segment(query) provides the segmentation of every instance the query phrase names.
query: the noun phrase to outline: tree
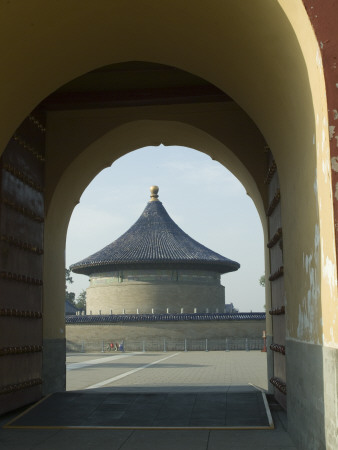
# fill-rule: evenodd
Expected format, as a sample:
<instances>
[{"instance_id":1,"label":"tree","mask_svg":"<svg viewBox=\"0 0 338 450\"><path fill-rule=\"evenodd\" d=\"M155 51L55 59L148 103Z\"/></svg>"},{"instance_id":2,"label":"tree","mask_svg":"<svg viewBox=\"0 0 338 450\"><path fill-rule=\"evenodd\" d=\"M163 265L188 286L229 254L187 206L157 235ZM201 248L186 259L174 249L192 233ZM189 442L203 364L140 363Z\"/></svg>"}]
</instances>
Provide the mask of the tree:
<instances>
[{"instance_id":1,"label":"tree","mask_svg":"<svg viewBox=\"0 0 338 450\"><path fill-rule=\"evenodd\" d=\"M260 277L259 281L259 284L263 287L265 287L265 274L264 274Z\"/></svg>"},{"instance_id":2,"label":"tree","mask_svg":"<svg viewBox=\"0 0 338 450\"><path fill-rule=\"evenodd\" d=\"M259 279L259 284L263 287L265 287L265 274L263 274ZM264 310L266 310L266 305L264 305Z\"/></svg>"},{"instance_id":3,"label":"tree","mask_svg":"<svg viewBox=\"0 0 338 450\"><path fill-rule=\"evenodd\" d=\"M70 269L65 268L65 276L66 284L68 283L72 284L73 282L73 278L72 278Z\"/></svg>"},{"instance_id":4,"label":"tree","mask_svg":"<svg viewBox=\"0 0 338 450\"><path fill-rule=\"evenodd\" d=\"M75 297L75 293L73 292L69 292L67 288L67 283L72 284L73 282L73 280L71 276L71 272L70 269L65 268L65 300L72 304L72 305L76 307Z\"/></svg>"},{"instance_id":5,"label":"tree","mask_svg":"<svg viewBox=\"0 0 338 450\"><path fill-rule=\"evenodd\" d=\"M71 304L76 307L75 298L75 293L73 292L68 292L66 289L65 296L65 300L69 302Z\"/></svg>"},{"instance_id":6,"label":"tree","mask_svg":"<svg viewBox=\"0 0 338 450\"><path fill-rule=\"evenodd\" d=\"M82 290L80 294L78 296L76 300L76 307L81 310L86 310L86 291L84 290Z\"/></svg>"}]
</instances>

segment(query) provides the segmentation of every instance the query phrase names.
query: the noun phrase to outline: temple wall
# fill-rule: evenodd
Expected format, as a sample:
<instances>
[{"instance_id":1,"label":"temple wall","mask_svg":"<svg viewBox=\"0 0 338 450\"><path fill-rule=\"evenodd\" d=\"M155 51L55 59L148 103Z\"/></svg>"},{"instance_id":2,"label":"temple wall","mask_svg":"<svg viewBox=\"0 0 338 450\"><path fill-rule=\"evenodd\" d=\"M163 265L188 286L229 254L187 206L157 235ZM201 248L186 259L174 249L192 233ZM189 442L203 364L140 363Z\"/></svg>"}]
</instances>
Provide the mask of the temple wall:
<instances>
[{"instance_id":1,"label":"temple wall","mask_svg":"<svg viewBox=\"0 0 338 450\"><path fill-rule=\"evenodd\" d=\"M118 283L105 286L95 286L87 288L87 314L120 314L124 313L128 314L143 313L166 313L168 308L170 313L189 313L198 312L217 312L224 312L225 300L224 286L217 284L187 283L181 282L147 282L125 281L122 283Z\"/></svg>"}]
</instances>

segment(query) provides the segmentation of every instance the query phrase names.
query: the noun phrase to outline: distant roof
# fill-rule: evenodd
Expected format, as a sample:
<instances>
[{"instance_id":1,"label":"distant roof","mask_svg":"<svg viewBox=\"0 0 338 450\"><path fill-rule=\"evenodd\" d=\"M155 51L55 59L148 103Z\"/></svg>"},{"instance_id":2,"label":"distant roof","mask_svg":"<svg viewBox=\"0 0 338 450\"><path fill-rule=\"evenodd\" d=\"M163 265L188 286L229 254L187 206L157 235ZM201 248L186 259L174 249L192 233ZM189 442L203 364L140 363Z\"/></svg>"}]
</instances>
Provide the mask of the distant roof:
<instances>
[{"instance_id":1,"label":"distant roof","mask_svg":"<svg viewBox=\"0 0 338 450\"><path fill-rule=\"evenodd\" d=\"M65 300L65 315L76 315L76 314L79 310L67 300Z\"/></svg>"},{"instance_id":2,"label":"distant roof","mask_svg":"<svg viewBox=\"0 0 338 450\"><path fill-rule=\"evenodd\" d=\"M151 199L137 222L125 233L119 238L104 248L70 267L73 272L90 275L91 273L131 267L135 268L158 267L170 267L212 270L221 273L225 273L238 270L241 265L207 248L190 237L172 220L158 198L158 186L151 186Z\"/></svg>"}]
</instances>

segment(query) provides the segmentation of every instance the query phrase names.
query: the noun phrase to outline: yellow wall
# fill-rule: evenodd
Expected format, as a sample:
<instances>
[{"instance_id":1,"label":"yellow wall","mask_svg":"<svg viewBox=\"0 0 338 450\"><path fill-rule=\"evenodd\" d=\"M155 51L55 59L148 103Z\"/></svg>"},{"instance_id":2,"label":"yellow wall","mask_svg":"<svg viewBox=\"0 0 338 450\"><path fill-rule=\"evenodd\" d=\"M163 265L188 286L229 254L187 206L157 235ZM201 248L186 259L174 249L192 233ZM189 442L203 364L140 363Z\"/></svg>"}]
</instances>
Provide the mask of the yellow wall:
<instances>
[{"instance_id":1,"label":"yellow wall","mask_svg":"<svg viewBox=\"0 0 338 450\"><path fill-rule=\"evenodd\" d=\"M328 140L326 98L319 50L301 0L292 0L243 2L236 0L206 2L202 0L183 2L179 0L114 2L70 1L49 2L32 0L28 2L9 2L1 4L0 25L0 52L2 63L0 77L1 95L0 112L2 119L0 143L2 149L22 119L47 95L66 82L92 69L116 62L135 60L156 62L174 66L204 78L229 94L252 119L261 131L277 160L282 190L282 217L283 221L288 334L291 339L336 346L338 342L338 328L334 326L337 314L336 265L333 229ZM100 118L96 117L95 134L89 139L90 130L86 131L83 142L75 133L73 139L74 152L52 141L53 129L49 133L47 169L48 215L46 225L46 277L53 261L58 263L53 280L49 279L45 285L46 295L51 297L61 288L61 264L67 221L75 201L99 168L86 167L90 154L101 145L117 144L117 122L99 132ZM253 155L250 145L241 159L234 146L226 146L226 136L217 134L217 129L204 128L205 117L197 124L191 124L195 129L188 139L172 127L166 138L167 143L188 144L199 149L203 147L198 137L205 133L223 149L217 157L228 166L237 166L240 179L245 186L252 184L250 192L258 206L260 201L257 192L258 169L248 162ZM64 188L67 178L74 177L73 164L86 170L77 183L73 183L73 202L60 210L57 198ZM131 134L108 160L102 157L97 164L103 166L145 140ZM59 240L60 249L52 245L56 217L61 214L61 236ZM186 126L186 118L176 118L176 108L172 107L173 114L162 119L178 126ZM129 123L127 116L120 125L127 133L137 122L134 116ZM162 141L155 121L148 129ZM239 140L248 130L242 128ZM88 121L91 113L82 112ZM49 117L50 124L57 119ZM212 153L210 145L206 151Z\"/></svg>"}]
</instances>

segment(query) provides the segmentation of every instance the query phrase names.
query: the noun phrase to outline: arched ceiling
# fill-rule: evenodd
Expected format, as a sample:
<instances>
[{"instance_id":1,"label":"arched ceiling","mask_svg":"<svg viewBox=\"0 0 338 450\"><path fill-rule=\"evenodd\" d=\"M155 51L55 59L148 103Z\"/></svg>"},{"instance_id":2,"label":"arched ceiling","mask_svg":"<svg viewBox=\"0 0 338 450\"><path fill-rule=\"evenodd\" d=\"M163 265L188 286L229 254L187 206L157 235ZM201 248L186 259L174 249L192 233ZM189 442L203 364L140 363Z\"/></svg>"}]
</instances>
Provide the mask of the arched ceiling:
<instances>
[{"instance_id":1,"label":"arched ceiling","mask_svg":"<svg viewBox=\"0 0 338 450\"><path fill-rule=\"evenodd\" d=\"M64 170L89 145L98 139L102 144L104 135L123 124L141 121L149 136L140 145L150 145L154 142L161 143L167 140L166 126L161 137L158 127L149 127L149 120L176 121L177 139L170 133L169 145L190 145L197 149L201 147L197 139L186 140L185 133L180 134L184 123L200 130L199 136L207 133L238 155L238 163L244 165L247 171L251 172L262 197L266 201L263 181L266 163L264 138L249 117L232 99L219 89L201 78L176 68L159 64L135 61L106 66L83 75L64 85L45 99L39 106L47 111L48 123L47 139L50 144L47 151L47 173L49 184L46 188L46 203L47 207L53 190ZM109 149L102 157L105 165L112 162L130 148L126 140L117 142L111 139ZM229 151L225 159L222 150L215 154L214 146L210 144L210 148L205 147L204 151L213 158L219 160L238 177L243 171L230 162L237 157L231 157ZM100 152L95 150L96 171L101 170L102 164L97 157ZM126 138L132 141L132 131L135 127L130 126ZM253 188L245 187L253 196ZM67 143L71 132L71 144ZM63 148L63 155L60 154L59 148ZM246 180L242 179L242 184L247 185ZM177 126L178 121L182 123L181 127Z\"/></svg>"},{"instance_id":2,"label":"arched ceiling","mask_svg":"<svg viewBox=\"0 0 338 450\"><path fill-rule=\"evenodd\" d=\"M47 110L59 110L127 107L176 104L222 102L232 101L233 100L222 91L201 78L176 68L158 64L136 61L132 62L114 64L91 71L67 83L45 99L39 106Z\"/></svg>"},{"instance_id":3,"label":"arched ceiling","mask_svg":"<svg viewBox=\"0 0 338 450\"><path fill-rule=\"evenodd\" d=\"M65 0L48 4L42 0L35 0L34 4L11 2L1 6L0 29L4 36L0 41L3 69L0 75L0 91L2 95L0 114L4 116L3 129L0 140L4 145L24 117L43 100L51 94L76 78L94 70L90 78L104 78L104 72L100 68L127 61L146 61L178 68L190 74L189 85L194 87L197 80L199 89L207 89L208 82L232 98L249 114L277 154L287 145L285 139L286 131L295 141L302 130L294 124L302 116L302 124L314 119L306 63L294 29L285 12L284 1L268 2L261 0L246 2L232 0L206 3L202 0L197 0L192 4L178 0L162 1L99 2L95 4L89 0L83 0L80 7ZM307 18L302 2L295 1L290 14L303 21ZM117 78L135 81L135 77L129 72ZM306 32L312 31L307 23Z\"/></svg>"}]
</instances>

